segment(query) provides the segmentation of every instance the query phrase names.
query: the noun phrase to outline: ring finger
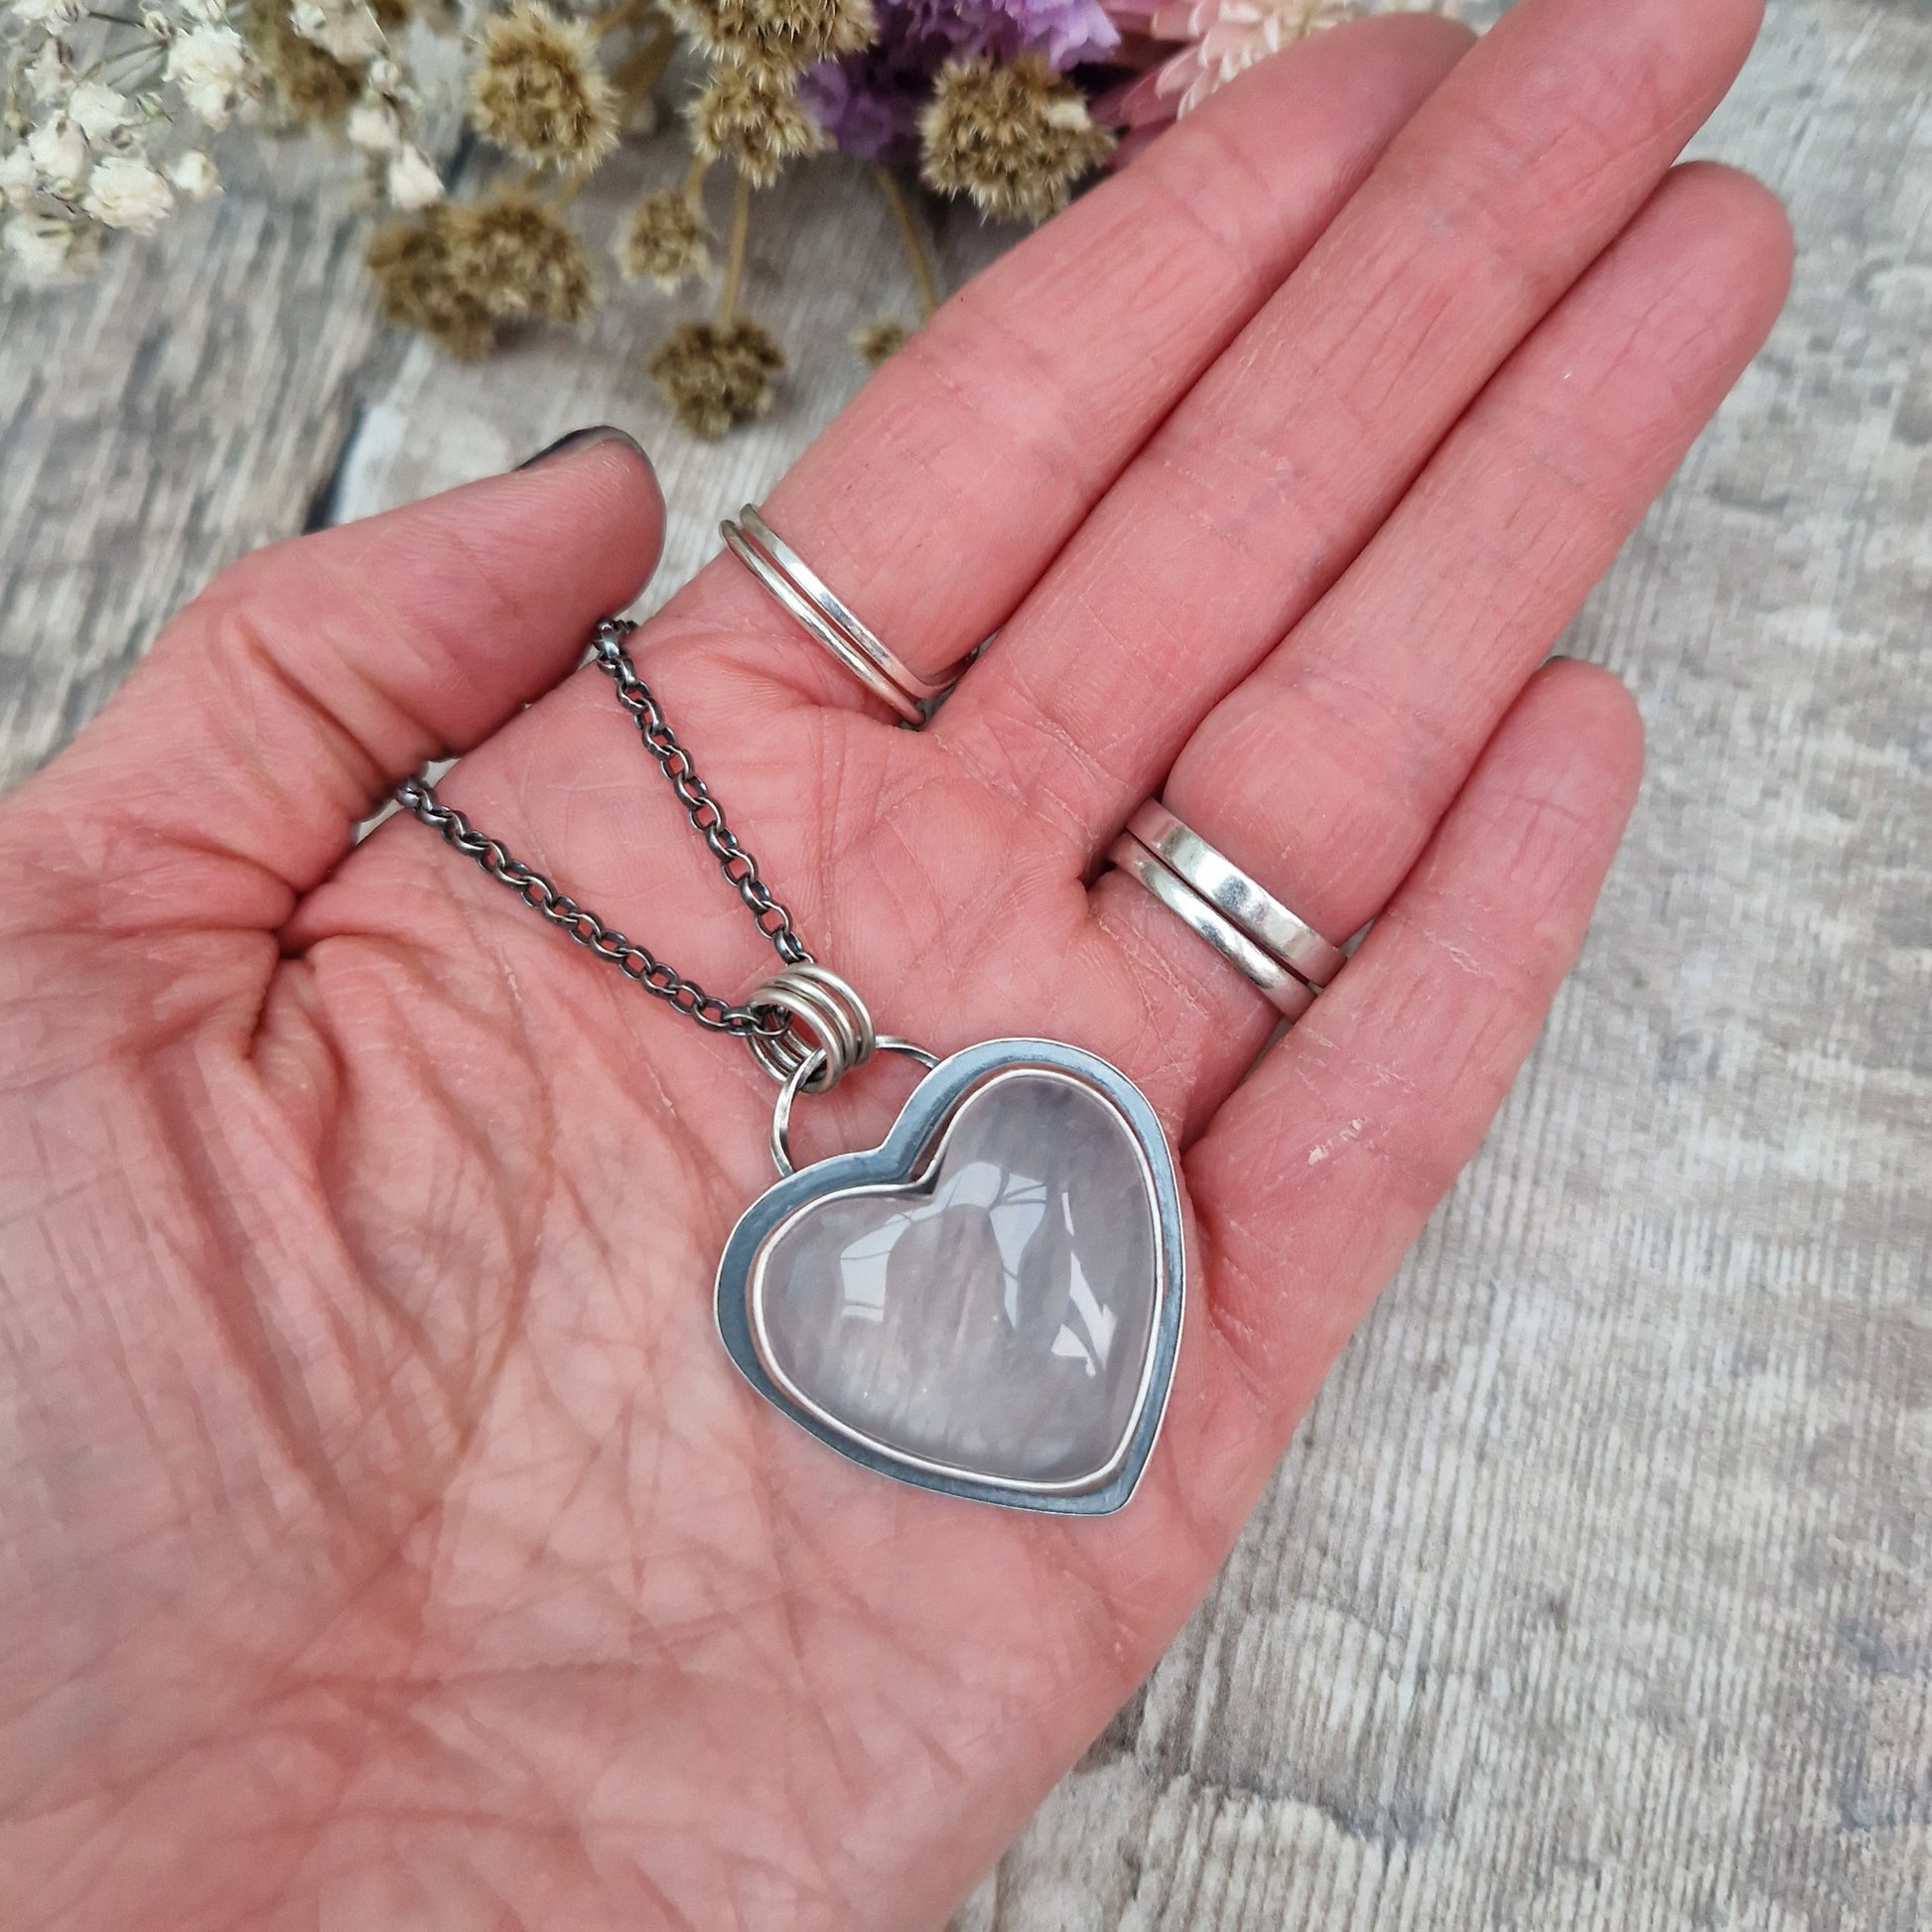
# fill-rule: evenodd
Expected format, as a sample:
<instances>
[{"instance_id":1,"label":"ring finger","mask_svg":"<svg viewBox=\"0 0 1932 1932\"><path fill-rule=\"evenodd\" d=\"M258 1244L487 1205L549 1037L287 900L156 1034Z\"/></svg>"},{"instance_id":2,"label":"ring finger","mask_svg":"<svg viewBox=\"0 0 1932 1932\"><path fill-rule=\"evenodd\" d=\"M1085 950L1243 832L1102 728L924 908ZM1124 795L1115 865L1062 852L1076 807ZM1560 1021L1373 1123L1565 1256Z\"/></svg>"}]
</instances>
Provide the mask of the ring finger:
<instances>
[{"instance_id":1,"label":"ring finger","mask_svg":"<svg viewBox=\"0 0 1932 1932\"><path fill-rule=\"evenodd\" d=\"M1176 760L1162 794L1176 815L1323 934L1343 938L1379 909L1420 852L1503 715L1761 342L1783 298L1791 242L1781 209L1759 185L1726 169L1684 168L1502 369L1350 571L1267 660L1202 722ZM1132 961L1143 998L1134 1022L1159 1035L1173 1090L1154 1097L1200 1122L1253 1057L1276 1015L1251 987L1125 875L1106 873L1092 893L1097 944Z\"/></svg>"}]
</instances>

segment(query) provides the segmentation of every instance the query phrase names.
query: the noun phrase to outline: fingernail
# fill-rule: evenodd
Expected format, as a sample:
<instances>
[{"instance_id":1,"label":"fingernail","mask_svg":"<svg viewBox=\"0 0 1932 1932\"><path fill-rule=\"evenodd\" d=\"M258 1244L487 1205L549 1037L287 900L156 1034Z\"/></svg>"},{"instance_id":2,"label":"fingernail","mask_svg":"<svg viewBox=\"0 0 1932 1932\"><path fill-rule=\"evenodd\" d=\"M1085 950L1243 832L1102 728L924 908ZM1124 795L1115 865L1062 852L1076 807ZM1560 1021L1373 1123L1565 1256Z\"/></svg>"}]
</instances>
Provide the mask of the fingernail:
<instances>
[{"instance_id":1,"label":"fingernail","mask_svg":"<svg viewBox=\"0 0 1932 1932\"><path fill-rule=\"evenodd\" d=\"M571 431L545 447L516 467L519 472L574 455L581 451L600 444L617 443L628 449L654 475L654 468L646 452L635 439L621 429L609 425L596 425Z\"/></svg>"}]
</instances>

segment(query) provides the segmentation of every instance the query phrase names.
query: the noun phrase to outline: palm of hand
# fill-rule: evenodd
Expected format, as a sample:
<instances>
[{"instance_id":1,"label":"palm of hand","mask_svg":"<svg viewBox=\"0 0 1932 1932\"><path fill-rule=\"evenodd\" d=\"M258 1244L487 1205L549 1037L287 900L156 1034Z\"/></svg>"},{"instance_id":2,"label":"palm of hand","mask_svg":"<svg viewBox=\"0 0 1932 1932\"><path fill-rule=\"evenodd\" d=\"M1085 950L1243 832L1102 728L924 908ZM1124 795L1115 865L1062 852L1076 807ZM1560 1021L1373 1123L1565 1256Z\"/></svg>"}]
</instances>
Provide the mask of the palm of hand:
<instances>
[{"instance_id":1,"label":"palm of hand","mask_svg":"<svg viewBox=\"0 0 1932 1932\"><path fill-rule=\"evenodd\" d=\"M366 800L440 745L475 746L445 795L567 890L716 991L742 993L766 960L600 676L585 671L506 724L636 588L657 513L640 465L614 445L245 563L186 616L106 716L0 819L11 1187L4 1317L17 1420L0 1578L12 1629L0 1786L30 1924L113 1922L164 1887L172 1923L901 1924L944 1912L1146 1669L1203 1587L1328 1361L1489 1118L1579 938L1635 778L1628 704L1598 675L1534 664L1769 322L1784 243L1754 189L1711 170L1678 177L1630 220L1748 38L1744 8L1639 8L1598 50L1648 131L1522 207L1529 274L1466 316L1460 359L1338 400L1377 456L1310 427L1354 336L1456 297L1481 263L1419 181L1506 103L1535 131L1574 119L1576 101L1523 77L1587 8L1543 0L1457 70L1337 218L1377 154L1461 50L1449 29L1409 21L1337 36L1250 77L947 311L778 489L772 517L905 653L933 663L1023 608L929 733L894 732L723 563L641 633L640 667L810 946L865 991L882 1026L939 1049L1022 1031L1091 1045L1140 1079L1185 1155L1196 1284L1164 1445L1127 1513L1071 1527L905 1492L846 1465L755 1401L718 1348L708 1286L729 1225L764 1182L770 1086L744 1051L638 995L406 821L334 863ZM1113 827L1165 779L1176 807L1317 922L1340 932L1395 898L1346 980L1242 1083L1270 1029L1262 1002L1129 886L1092 875ZM1126 323L1097 244L1125 232L1171 248L1196 299ZM903 1085L869 1071L803 1121L807 1152L872 1141ZM1359 299L1289 272L1323 230L1328 265L1399 264ZM1259 214L1200 187L1211 171L1264 185ZM1587 399L1554 387L1581 354L1612 372Z\"/></svg>"}]
</instances>

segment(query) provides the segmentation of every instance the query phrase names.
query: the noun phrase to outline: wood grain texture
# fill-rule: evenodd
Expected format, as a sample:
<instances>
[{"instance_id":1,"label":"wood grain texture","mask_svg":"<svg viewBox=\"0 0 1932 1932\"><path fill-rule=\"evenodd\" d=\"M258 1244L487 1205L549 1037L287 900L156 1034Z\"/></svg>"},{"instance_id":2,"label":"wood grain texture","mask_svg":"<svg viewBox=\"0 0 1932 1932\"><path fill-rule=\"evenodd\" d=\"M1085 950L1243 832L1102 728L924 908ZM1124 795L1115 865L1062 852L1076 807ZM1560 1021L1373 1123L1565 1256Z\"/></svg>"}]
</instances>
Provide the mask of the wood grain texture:
<instances>
[{"instance_id":1,"label":"wood grain texture","mask_svg":"<svg viewBox=\"0 0 1932 1932\"><path fill-rule=\"evenodd\" d=\"M1579 623L1569 649L1614 666L1638 690L1652 735L1651 777L1585 960L1491 1141L1339 1366L1210 1598L1153 1677L960 1915L959 1932L1252 1932L1286 1926L1909 1927L1932 1920L1932 732L1925 635L1932 584L1932 19L1920 0L1783 0L1740 89L1704 145L1765 175L1792 203L1802 246L1797 293L1775 340ZM661 319L640 301L614 301L589 345L539 336L483 367L460 370L371 331L337 199L250 184L162 252L123 248L92 291L7 302L0 570L0 767L26 769L90 712L165 614L225 556L296 526L333 477L335 511L355 514L510 463L575 423L620 421L657 452L674 518L663 584L709 555L717 515L759 493L857 383L844 330L910 295L889 224L857 175L833 168L792 189L760 232L750 305L802 349L779 411L717 449L675 436L641 367ZM1000 239L955 221L943 250L955 281Z\"/></svg>"}]
</instances>

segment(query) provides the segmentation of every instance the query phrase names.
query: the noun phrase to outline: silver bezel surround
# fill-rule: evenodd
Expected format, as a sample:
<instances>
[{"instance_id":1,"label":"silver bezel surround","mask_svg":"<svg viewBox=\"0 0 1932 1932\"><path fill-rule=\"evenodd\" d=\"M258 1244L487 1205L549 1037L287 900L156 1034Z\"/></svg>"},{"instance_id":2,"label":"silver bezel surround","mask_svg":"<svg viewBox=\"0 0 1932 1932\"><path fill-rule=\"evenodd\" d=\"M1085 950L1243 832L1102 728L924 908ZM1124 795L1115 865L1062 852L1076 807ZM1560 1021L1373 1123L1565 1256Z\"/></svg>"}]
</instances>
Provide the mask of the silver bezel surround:
<instances>
[{"instance_id":1,"label":"silver bezel surround","mask_svg":"<svg viewBox=\"0 0 1932 1932\"><path fill-rule=\"evenodd\" d=\"M1165 1136L1147 1100L1127 1077L1099 1057L1059 1041L1018 1039L985 1042L948 1057L923 1078L879 1148L830 1158L780 1180L753 1203L734 1229L719 1265L716 1317L726 1350L755 1389L807 1432L867 1469L934 1492L1019 1509L1069 1515L1108 1515L1128 1502L1152 1454L1171 1388L1184 1303L1184 1249L1177 1178ZM1115 1110L1139 1154L1155 1224L1157 1274L1155 1311L1135 1408L1126 1434L1102 1466L1077 1478L1039 1483L947 1465L894 1448L823 1409L789 1382L764 1346L760 1292L762 1263L772 1243L799 1212L831 1196L901 1189L931 1171L965 1100L1021 1072L1045 1072L1096 1094Z\"/></svg>"}]
</instances>

